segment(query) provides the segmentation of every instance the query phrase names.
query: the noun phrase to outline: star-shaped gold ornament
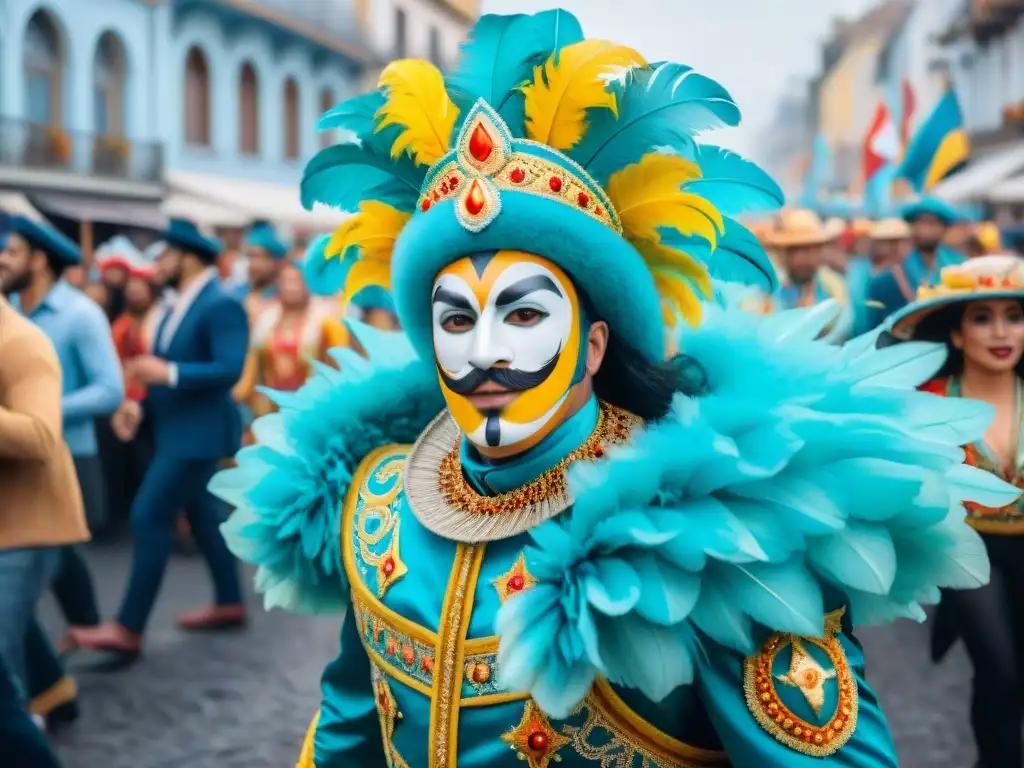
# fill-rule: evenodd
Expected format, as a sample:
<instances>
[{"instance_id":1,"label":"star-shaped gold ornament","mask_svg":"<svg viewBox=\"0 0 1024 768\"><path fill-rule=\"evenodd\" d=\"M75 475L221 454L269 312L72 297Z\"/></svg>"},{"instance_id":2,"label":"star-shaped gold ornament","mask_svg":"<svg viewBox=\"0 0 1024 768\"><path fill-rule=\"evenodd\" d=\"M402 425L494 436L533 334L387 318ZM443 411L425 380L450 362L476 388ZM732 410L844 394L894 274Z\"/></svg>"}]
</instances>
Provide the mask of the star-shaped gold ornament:
<instances>
[{"instance_id":1,"label":"star-shaped gold ornament","mask_svg":"<svg viewBox=\"0 0 1024 768\"><path fill-rule=\"evenodd\" d=\"M798 638L794 636L791 640L791 658L789 671L785 674L775 676L781 682L797 688L802 694L815 714L819 716L825 702L826 683L836 678L836 670L827 670L809 653Z\"/></svg>"}]
</instances>

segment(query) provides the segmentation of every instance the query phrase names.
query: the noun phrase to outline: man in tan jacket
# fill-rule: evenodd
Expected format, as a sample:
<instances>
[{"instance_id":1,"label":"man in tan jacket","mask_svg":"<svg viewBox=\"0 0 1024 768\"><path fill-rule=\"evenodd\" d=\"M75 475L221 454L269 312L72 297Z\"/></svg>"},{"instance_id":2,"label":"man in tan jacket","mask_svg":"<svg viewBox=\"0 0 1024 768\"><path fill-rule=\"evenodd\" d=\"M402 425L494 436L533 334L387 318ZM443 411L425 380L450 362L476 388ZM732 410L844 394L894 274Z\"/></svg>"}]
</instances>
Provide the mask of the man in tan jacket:
<instances>
[{"instance_id":1,"label":"man in tan jacket","mask_svg":"<svg viewBox=\"0 0 1024 768\"><path fill-rule=\"evenodd\" d=\"M56 354L48 338L0 295L0 658L23 695L25 686L24 642L40 597L48 585L56 567L59 546L89 539L80 492L70 454L62 437L61 373Z\"/></svg>"}]
</instances>

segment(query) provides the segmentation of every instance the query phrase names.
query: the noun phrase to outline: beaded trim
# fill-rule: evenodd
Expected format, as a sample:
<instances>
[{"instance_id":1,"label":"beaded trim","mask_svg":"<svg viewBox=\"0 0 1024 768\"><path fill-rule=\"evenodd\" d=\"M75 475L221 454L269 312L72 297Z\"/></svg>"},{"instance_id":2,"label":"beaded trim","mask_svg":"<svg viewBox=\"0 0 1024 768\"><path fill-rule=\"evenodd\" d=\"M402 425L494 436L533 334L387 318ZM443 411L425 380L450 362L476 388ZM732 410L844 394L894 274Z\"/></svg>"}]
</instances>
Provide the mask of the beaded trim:
<instances>
[{"instance_id":1,"label":"beaded trim","mask_svg":"<svg viewBox=\"0 0 1024 768\"><path fill-rule=\"evenodd\" d=\"M474 543L501 540L524 532L564 511L573 504L564 473L572 462L600 459L609 445L626 443L633 429L642 423L639 418L622 409L602 402L597 426L586 442L549 470L531 482L509 492L493 496L480 495L468 484L462 472L459 456L461 433L447 411L443 411L427 428L412 448L406 466L406 495L413 512L422 525L435 534L455 541Z\"/></svg>"}]
</instances>

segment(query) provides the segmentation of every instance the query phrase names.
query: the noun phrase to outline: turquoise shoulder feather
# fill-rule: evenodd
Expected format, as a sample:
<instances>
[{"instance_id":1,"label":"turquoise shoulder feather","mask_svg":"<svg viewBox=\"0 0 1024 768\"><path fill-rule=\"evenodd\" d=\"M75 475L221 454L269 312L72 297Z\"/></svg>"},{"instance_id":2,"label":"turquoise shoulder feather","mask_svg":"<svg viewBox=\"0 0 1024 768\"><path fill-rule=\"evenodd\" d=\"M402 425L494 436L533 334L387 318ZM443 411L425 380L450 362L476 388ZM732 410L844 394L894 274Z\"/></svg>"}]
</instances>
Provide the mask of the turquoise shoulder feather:
<instances>
[{"instance_id":1,"label":"turquoise shoulder feather","mask_svg":"<svg viewBox=\"0 0 1024 768\"><path fill-rule=\"evenodd\" d=\"M331 350L340 370L320 363L307 383L296 393L269 392L281 410L254 423L257 444L239 451L236 467L216 473L208 488L236 509L221 529L231 551L242 560L257 566L256 587L265 596L265 607L280 607L299 612L318 613L338 610L348 602L339 547L341 505L360 461L375 449L393 443L412 443L444 405L433 366L419 361L403 333L382 331L361 323L349 322L350 329L368 355L365 359L351 349Z\"/></svg>"},{"instance_id":2,"label":"turquoise shoulder feather","mask_svg":"<svg viewBox=\"0 0 1024 768\"><path fill-rule=\"evenodd\" d=\"M497 618L502 684L513 690L528 690L547 713L561 718L579 702L598 673L659 701L678 686L691 683L701 643L714 642L750 655L764 629L806 636L823 636L826 592L843 596L855 624L881 623L900 617L923 619L922 605L937 602L940 587L971 588L986 584L990 568L981 538L964 523L963 500L999 507L1015 499L1020 492L992 475L964 465L961 445L982 435L993 415L988 405L961 399L943 399L915 391L945 360L943 346L915 343L876 350L874 337L861 337L841 348L814 340L830 318L826 307L778 313L757 320L747 312L710 305L701 327L683 331L678 345L704 368L707 388L699 397L678 396L671 413L600 462L574 466L569 475L575 503L571 514L533 529L526 564L539 584L504 604Z\"/></svg>"}]
</instances>

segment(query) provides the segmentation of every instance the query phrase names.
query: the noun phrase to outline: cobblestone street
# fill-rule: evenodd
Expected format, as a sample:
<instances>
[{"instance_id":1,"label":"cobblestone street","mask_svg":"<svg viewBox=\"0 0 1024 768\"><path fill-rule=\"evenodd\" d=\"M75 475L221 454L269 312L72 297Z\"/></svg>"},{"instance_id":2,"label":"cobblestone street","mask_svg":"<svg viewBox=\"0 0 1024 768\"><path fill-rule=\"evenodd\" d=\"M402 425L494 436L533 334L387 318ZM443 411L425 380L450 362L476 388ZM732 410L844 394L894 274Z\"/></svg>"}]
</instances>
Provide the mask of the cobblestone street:
<instances>
[{"instance_id":1,"label":"cobblestone street","mask_svg":"<svg viewBox=\"0 0 1024 768\"><path fill-rule=\"evenodd\" d=\"M172 626L176 612L202 604L209 598L206 575L200 558L174 557L141 662L120 672L75 671L81 687L82 719L55 739L67 768L292 768L303 735L318 703L317 686L320 670L336 651L337 622L308 620L278 611L268 614L254 609L250 627L245 633L221 635L184 635ZM869 680L879 693L896 736L903 768L970 768L975 755L967 727L966 710L969 671L959 647L938 670L928 662L926 628L906 623L861 634L870 664ZM115 610L129 563L127 544L92 547L88 552L106 612ZM61 627L52 605L46 604L46 621L55 635ZM91 660L75 658L76 668Z\"/></svg>"}]
</instances>

